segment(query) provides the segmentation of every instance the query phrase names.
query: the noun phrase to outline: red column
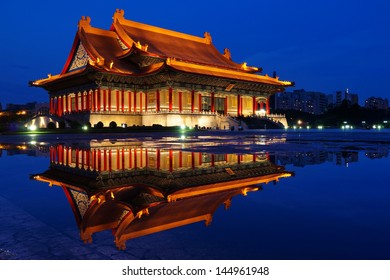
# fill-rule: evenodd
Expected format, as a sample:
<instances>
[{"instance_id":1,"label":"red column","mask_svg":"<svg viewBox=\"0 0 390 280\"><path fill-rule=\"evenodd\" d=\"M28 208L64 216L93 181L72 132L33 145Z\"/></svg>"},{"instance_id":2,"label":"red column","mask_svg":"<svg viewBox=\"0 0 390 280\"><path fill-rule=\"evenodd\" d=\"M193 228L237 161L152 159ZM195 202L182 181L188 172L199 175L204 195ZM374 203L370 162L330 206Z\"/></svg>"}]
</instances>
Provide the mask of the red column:
<instances>
[{"instance_id":1,"label":"red column","mask_svg":"<svg viewBox=\"0 0 390 280\"><path fill-rule=\"evenodd\" d=\"M86 153L86 158L87 170L90 170L90 150L87 150Z\"/></svg>"},{"instance_id":2,"label":"red column","mask_svg":"<svg viewBox=\"0 0 390 280\"><path fill-rule=\"evenodd\" d=\"M211 112L214 113L215 111L215 102L214 95L215 95L213 91L211 94Z\"/></svg>"},{"instance_id":3,"label":"red column","mask_svg":"<svg viewBox=\"0 0 390 280\"><path fill-rule=\"evenodd\" d=\"M80 149L76 148L76 163L75 164L77 169L79 166L79 150Z\"/></svg>"},{"instance_id":4,"label":"red column","mask_svg":"<svg viewBox=\"0 0 390 280\"><path fill-rule=\"evenodd\" d=\"M101 150L99 149L97 153L97 162L98 170L100 173L102 169L101 166L102 168L101 154Z\"/></svg>"},{"instance_id":5,"label":"red column","mask_svg":"<svg viewBox=\"0 0 390 280\"><path fill-rule=\"evenodd\" d=\"M172 172L173 170L173 152L170 148L169 153L169 171Z\"/></svg>"},{"instance_id":6,"label":"red column","mask_svg":"<svg viewBox=\"0 0 390 280\"><path fill-rule=\"evenodd\" d=\"M243 97L241 97L240 100L240 115L244 114L243 113Z\"/></svg>"},{"instance_id":7,"label":"red column","mask_svg":"<svg viewBox=\"0 0 390 280\"><path fill-rule=\"evenodd\" d=\"M120 168L120 154L119 149L116 150L117 158L117 169L115 170L119 170Z\"/></svg>"},{"instance_id":8,"label":"red column","mask_svg":"<svg viewBox=\"0 0 390 280\"><path fill-rule=\"evenodd\" d=\"M202 110L202 96L203 95L199 94L199 99L198 97L199 101L198 99L199 103L198 108L198 112L201 112Z\"/></svg>"},{"instance_id":9,"label":"red column","mask_svg":"<svg viewBox=\"0 0 390 280\"><path fill-rule=\"evenodd\" d=\"M98 90L93 90L91 93L92 101L91 99L92 103L92 111L96 111L96 91Z\"/></svg>"},{"instance_id":10,"label":"red column","mask_svg":"<svg viewBox=\"0 0 390 280\"><path fill-rule=\"evenodd\" d=\"M182 92L179 92L179 110L181 113L182 109Z\"/></svg>"},{"instance_id":11,"label":"red column","mask_svg":"<svg viewBox=\"0 0 390 280\"><path fill-rule=\"evenodd\" d=\"M160 93L158 89L156 91L156 111L159 112L160 110Z\"/></svg>"},{"instance_id":12,"label":"red column","mask_svg":"<svg viewBox=\"0 0 390 280\"><path fill-rule=\"evenodd\" d=\"M102 98L103 111L106 111L106 104L107 106L106 101L106 90L102 90L102 94L101 98Z\"/></svg>"},{"instance_id":13,"label":"red column","mask_svg":"<svg viewBox=\"0 0 390 280\"><path fill-rule=\"evenodd\" d=\"M194 113L194 108L195 96L195 92L193 89L191 92L191 112Z\"/></svg>"},{"instance_id":14,"label":"red column","mask_svg":"<svg viewBox=\"0 0 390 280\"><path fill-rule=\"evenodd\" d=\"M92 92L88 91L86 97L86 108L84 108L88 111L92 110L91 109L90 104L91 93Z\"/></svg>"},{"instance_id":15,"label":"red column","mask_svg":"<svg viewBox=\"0 0 390 280\"><path fill-rule=\"evenodd\" d=\"M172 98L173 100L172 95L172 87L169 87L169 111L172 111L172 106L173 108L172 104L173 106L172 102Z\"/></svg>"},{"instance_id":16,"label":"red column","mask_svg":"<svg viewBox=\"0 0 390 280\"><path fill-rule=\"evenodd\" d=\"M134 149L134 169L137 169L137 151L138 150Z\"/></svg>"},{"instance_id":17,"label":"red column","mask_svg":"<svg viewBox=\"0 0 390 280\"><path fill-rule=\"evenodd\" d=\"M94 148L93 153L93 160L92 158L93 164L93 170L96 170L96 166L97 168L96 163L96 151Z\"/></svg>"},{"instance_id":18,"label":"red column","mask_svg":"<svg viewBox=\"0 0 390 280\"><path fill-rule=\"evenodd\" d=\"M270 98L267 98L266 103L266 111L267 115L270 114L269 99Z\"/></svg>"},{"instance_id":19,"label":"red column","mask_svg":"<svg viewBox=\"0 0 390 280\"><path fill-rule=\"evenodd\" d=\"M200 151L198 154L199 164L198 162L199 166L202 165L202 154Z\"/></svg>"},{"instance_id":20,"label":"red column","mask_svg":"<svg viewBox=\"0 0 390 280\"><path fill-rule=\"evenodd\" d=\"M85 98L84 91L81 95L81 110L84 111L85 109Z\"/></svg>"},{"instance_id":21,"label":"red column","mask_svg":"<svg viewBox=\"0 0 390 280\"><path fill-rule=\"evenodd\" d=\"M69 97L67 94L65 97L65 110L68 114L70 112L69 107L69 103L68 99L69 101Z\"/></svg>"},{"instance_id":22,"label":"red column","mask_svg":"<svg viewBox=\"0 0 390 280\"><path fill-rule=\"evenodd\" d=\"M128 111L131 112L131 104L132 106L131 101L131 91L128 91Z\"/></svg>"},{"instance_id":23,"label":"red column","mask_svg":"<svg viewBox=\"0 0 390 280\"><path fill-rule=\"evenodd\" d=\"M179 167L182 168L182 155L183 157L182 152L180 149L179 154Z\"/></svg>"},{"instance_id":24,"label":"red column","mask_svg":"<svg viewBox=\"0 0 390 280\"><path fill-rule=\"evenodd\" d=\"M69 147L65 147L65 163L67 167L69 164Z\"/></svg>"},{"instance_id":25,"label":"red column","mask_svg":"<svg viewBox=\"0 0 390 280\"><path fill-rule=\"evenodd\" d=\"M140 167L143 168L144 167L143 162L143 148L140 148Z\"/></svg>"},{"instance_id":26,"label":"red column","mask_svg":"<svg viewBox=\"0 0 390 280\"><path fill-rule=\"evenodd\" d=\"M264 107L264 104L262 100L260 103L260 109L261 111Z\"/></svg>"},{"instance_id":27,"label":"red column","mask_svg":"<svg viewBox=\"0 0 390 280\"><path fill-rule=\"evenodd\" d=\"M241 110L240 111L241 103L241 97L239 94L237 97L237 116L240 116Z\"/></svg>"},{"instance_id":28,"label":"red column","mask_svg":"<svg viewBox=\"0 0 390 280\"><path fill-rule=\"evenodd\" d=\"M103 170L106 171L107 171L107 151L108 150L104 149L103 159L104 161Z\"/></svg>"},{"instance_id":29,"label":"red column","mask_svg":"<svg viewBox=\"0 0 390 280\"><path fill-rule=\"evenodd\" d=\"M213 153L211 156L211 166L214 167L215 165L215 156Z\"/></svg>"},{"instance_id":30,"label":"red column","mask_svg":"<svg viewBox=\"0 0 390 280\"><path fill-rule=\"evenodd\" d=\"M158 149L156 153L156 167L158 171L160 168L160 149Z\"/></svg>"},{"instance_id":31,"label":"red column","mask_svg":"<svg viewBox=\"0 0 390 280\"><path fill-rule=\"evenodd\" d=\"M148 107L148 95L149 94L145 93L145 113L147 111Z\"/></svg>"},{"instance_id":32,"label":"red column","mask_svg":"<svg viewBox=\"0 0 390 280\"><path fill-rule=\"evenodd\" d=\"M122 160L122 170L126 169L125 168L125 152L123 147L122 150L122 158L121 156Z\"/></svg>"},{"instance_id":33,"label":"red column","mask_svg":"<svg viewBox=\"0 0 390 280\"><path fill-rule=\"evenodd\" d=\"M224 114L227 115L228 113L228 99L229 98L225 97L224 104Z\"/></svg>"},{"instance_id":34,"label":"red column","mask_svg":"<svg viewBox=\"0 0 390 280\"><path fill-rule=\"evenodd\" d=\"M193 170L195 167L195 153L193 152L191 152L191 166Z\"/></svg>"},{"instance_id":35,"label":"red column","mask_svg":"<svg viewBox=\"0 0 390 280\"><path fill-rule=\"evenodd\" d=\"M145 149L145 168L148 168L148 163L149 165L148 158L148 151L149 150Z\"/></svg>"},{"instance_id":36,"label":"red column","mask_svg":"<svg viewBox=\"0 0 390 280\"><path fill-rule=\"evenodd\" d=\"M108 94L107 92L108 97L107 100L108 98L107 102L108 104L107 111L111 111L111 87L108 88Z\"/></svg>"},{"instance_id":37,"label":"red column","mask_svg":"<svg viewBox=\"0 0 390 280\"><path fill-rule=\"evenodd\" d=\"M137 98L136 99L137 95L136 91L134 91L133 95L134 93L134 112L138 111L137 110L136 106L136 102Z\"/></svg>"},{"instance_id":38,"label":"red column","mask_svg":"<svg viewBox=\"0 0 390 280\"><path fill-rule=\"evenodd\" d=\"M130 147L129 152L129 167L131 170L132 166L132 150Z\"/></svg>"},{"instance_id":39,"label":"red column","mask_svg":"<svg viewBox=\"0 0 390 280\"><path fill-rule=\"evenodd\" d=\"M60 145L58 147L58 164L64 165L62 164L64 164L63 160L64 156L64 152L63 147L64 146Z\"/></svg>"},{"instance_id":40,"label":"red column","mask_svg":"<svg viewBox=\"0 0 390 280\"><path fill-rule=\"evenodd\" d=\"M121 111L124 112L124 89L122 89L121 92Z\"/></svg>"},{"instance_id":41,"label":"red column","mask_svg":"<svg viewBox=\"0 0 390 280\"><path fill-rule=\"evenodd\" d=\"M61 96L59 97L58 98L58 115L61 116L62 116L63 110L63 101Z\"/></svg>"},{"instance_id":42,"label":"red column","mask_svg":"<svg viewBox=\"0 0 390 280\"><path fill-rule=\"evenodd\" d=\"M119 96L119 92L120 91L116 90L116 111L120 111L120 101L119 103L120 99Z\"/></svg>"},{"instance_id":43,"label":"red column","mask_svg":"<svg viewBox=\"0 0 390 280\"><path fill-rule=\"evenodd\" d=\"M78 104L79 96L78 98L78 93L76 93L75 96L75 111L78 112L79 108Z\"/></svg>"},{"instance_id":44,"label":"red column","mask_svg":"<svg viewBox=\"0 0 390 280\"><path fill-rule=\"evenodd\" d=\"M140 110L138 111L142 112L142 108L143 94L144 93L140 92L140 102L139 100L140 106L139 105Z\"/></svg>"},{"instance_id":45,"label":"red column","mask_svg":"<svg viewBox=\"0 0 390 280\"><path fill-rule=\"evenodd\" d=\"M108 166L109 172L112 172L112 152L113 151L109 150L108 162Z\"/></svg>"},{"instance_id":46,"label":"red column","mask_svg":"<svg viewBox=\"0 0 390 280\"><path fill-rule=\"evenodd\" d=\"M81 169L84 169L84 159L85 161L84 156L84 150L81 150Z\"/></svg>"},{"instance_id":47,"label":"red column","mask_svg":"<svg viewBox=\"0 0 390 280\"><path fill-rule=\"evenodd\" d=\"M100 111L101 109L101 89L99 86L97 94L97 106L96 111Z\"/></svg>"},{"instance_id":48,"label":"red column","mask_svg":"<svg viewBox=\"0 0 390 280\"><path fill-rule=\"evenodd\" d=\"M53 100L53 114L57 114L58 100L58 99L54 97Z\"/></svg>"},{"instance_id":49,"label":"red column","mask_svg":"<svg viewBox=\"0 0 390 280\"><path fill-rule=\"evenodd\" d=\"M252 114L255 115L256 109L256 99L254 95L252 99L253 105L252 103L253 107L253 111Z\"/></svg>"}]
</instances>

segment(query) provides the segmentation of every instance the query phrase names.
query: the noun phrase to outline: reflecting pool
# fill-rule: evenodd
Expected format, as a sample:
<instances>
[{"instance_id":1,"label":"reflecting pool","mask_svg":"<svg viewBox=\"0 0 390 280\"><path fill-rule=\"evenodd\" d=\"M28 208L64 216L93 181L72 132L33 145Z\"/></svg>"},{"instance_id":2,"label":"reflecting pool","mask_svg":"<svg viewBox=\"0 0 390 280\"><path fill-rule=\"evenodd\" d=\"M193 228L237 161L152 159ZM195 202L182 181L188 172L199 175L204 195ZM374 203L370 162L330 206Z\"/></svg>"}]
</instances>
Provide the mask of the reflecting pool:
<instances>
[{"instance_id":1,"label":"reflecting pool","mask_svg":"<svg viewBox=\"0 0 390 280\"><path fill-rule=\"evenodd\" d=\"M129 135L44 135L0 136L0 169L2 181L0 189L0 259L251 259L337 259L390 259L390 185L388 180L390 136L389 132L258 132L211 132L207 135L194 133L183 135L169 134Z\"/></svg>"}]
</instances>

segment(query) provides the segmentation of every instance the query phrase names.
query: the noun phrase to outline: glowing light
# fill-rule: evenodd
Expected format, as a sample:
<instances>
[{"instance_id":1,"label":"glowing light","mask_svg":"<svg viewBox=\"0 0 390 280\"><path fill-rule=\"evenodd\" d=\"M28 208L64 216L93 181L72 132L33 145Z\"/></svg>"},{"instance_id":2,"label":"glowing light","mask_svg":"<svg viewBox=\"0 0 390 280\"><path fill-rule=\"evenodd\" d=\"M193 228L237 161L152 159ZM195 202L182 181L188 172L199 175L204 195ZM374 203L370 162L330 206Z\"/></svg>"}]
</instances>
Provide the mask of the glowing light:
<instances>
[{"instance_id":1,"label":"glowing light","mask_svg":"<svg viewBox=\"0 0 390 280\"><path fill-rule=\"evenodd\" d=\"M37 130L37 126L33 124L28 127L28 129L31 131L33 131Z\"/></svg>"},{"instance_id":2,"label":"glowing light","mask_svg":"<svg viewBox=\"0 0 390 280\"><path fill-rule=\"evenodd\" d=\"M300 121L299 119L297 122L298 125L301 125L302 123L301 119Z\"/></svg>"},{"instance_id":3,"label":"glowing light","mask_svg":"<svg viewBox=\"0 0 390 280\"><path fill-rule=\"evenodd\" d=\"M180 139L183 140L185 140L186 136L185 138L185 135L181 135Z\"/></svg>"},{"instance_id":4,"label":"glowing light","mask_svg":"<svg viewBox=\"0 0 390 280\"><path fill-rule=\"evenodd\" d=\"M32 145L36 145L38 143L35 141L31 141L30 144Z\"/></svg>"},{"instance_id":5,"label":"glowing light","mask_svg":"<svg viewBox=\"0 0 390 280\"><path fill-rule=\"evenodd\" d=\"M88 127L89 126L86 125L82 126L82 130L86 131L87 129L88 131Z\"/></svg>"},{"instance_id":6,"label":"glowing light","mask_svg":"<svg viewBox=\"0 0 390 280\"><path fill-rule=\"evenodd\" d=\"M317 128L321 130L323 129L323 126L321 125L320 124Z\"/></svg>"},{"instance_id":7,"label":"glowing light","mask_svg":"<svg viewBox=\"0 0 390 280\"><path fill-rule=\"evenodd\" d=\"M184 125L182 125L180 126L181 130L183 130L187 127Z\"/></svg>"}]
</instances>

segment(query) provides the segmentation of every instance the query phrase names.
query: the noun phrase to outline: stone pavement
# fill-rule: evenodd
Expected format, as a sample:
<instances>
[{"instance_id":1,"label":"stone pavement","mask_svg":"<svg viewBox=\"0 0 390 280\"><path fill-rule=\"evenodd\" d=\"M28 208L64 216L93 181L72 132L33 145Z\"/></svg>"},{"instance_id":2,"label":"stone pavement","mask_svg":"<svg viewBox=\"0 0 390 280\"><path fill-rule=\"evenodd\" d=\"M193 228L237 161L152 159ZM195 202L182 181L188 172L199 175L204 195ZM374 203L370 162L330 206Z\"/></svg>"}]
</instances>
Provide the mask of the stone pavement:
<instances>
[{"instance_id":1,"label":"stone pavement","mask_svg":"<svg viewBox=\"0 0 390 280\"><path fill-rule=\"evenodd\" d=\"M0 260L83 260L115 259L119 260L166 259L212 259L217 258L212 251L199 248L194 244L190 246L193 248L186 248L188 245L188 230L184 228L179 228L173 234L169 231L163 232L145 237L135 239L127 242L127 249L124 251L120 251L115 247L114 238L110 231L98 233L94 235L92 244L84 244L79 237L78 230L75 224L74 228L58 230L49 225L44 223L6 199L0 195ZM187 241L181 240L180 236L187 235Z\"/></svg>"}]
</instances>

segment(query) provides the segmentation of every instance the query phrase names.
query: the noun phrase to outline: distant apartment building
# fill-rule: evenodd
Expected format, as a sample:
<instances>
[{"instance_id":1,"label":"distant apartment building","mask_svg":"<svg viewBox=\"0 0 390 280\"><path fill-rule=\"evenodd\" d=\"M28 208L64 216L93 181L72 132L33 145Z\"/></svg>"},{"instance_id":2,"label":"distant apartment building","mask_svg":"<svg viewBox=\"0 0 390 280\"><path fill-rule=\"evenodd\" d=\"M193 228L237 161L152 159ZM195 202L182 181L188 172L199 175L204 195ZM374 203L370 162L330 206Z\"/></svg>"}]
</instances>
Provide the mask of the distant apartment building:
<instances>
[{"instance_id":1,"label":"distant apartment building","mask_svg":"<svg viewBox=\"0 0 390 280\"><path fill-rule=\"evenodd\" d=\"M336 91L335 96L335 102L336 100L335 104L336 106L340 106L343 100L343 96L342 91Z\"/></svg>"},{"instance_id":2,"label":"distant apartment building","mask_svg":"<svg viewBox=\"0 0 390 280\"><path fill-rule=\"evenodd\" d=\"M349 105L359 104L358 94L351 93L350 94L348 89L346 89L344 93L344 95L342 91L336 91L335 96L335 106L340 106L345 99L347 101Z\"/></svg>"},{"instance_id":3,"label":"distant apartment building","mask_svg":"<svg viewBox=\"0 0 390 280\"><path fill-rule=\"evenodd\" d=\"M348 94L347 98L347 102L348 101L350 105L358 104L359 103L358 94Z\"/></svg>"},{"instance_id":4,"label":"distant apartment building","mask_svg":"<svg viewBox=\"0 0 390 280\"><path fill-rule=\"evenodd\" d=\"M319 115L325 113L328 107L328 97L325 93L306 91L303 89L298 90L294 90L293 92L285 92L275 95L275 110L295 110L305 112L312 114Z\"/></svg>"},{"instance_id":5,"label":"distant apartment building","mask_svg":"<svg viewBox=\"0 0 390 280\"><path fill-rule=\"evenodd\" d=\"M389 108L388 98L375 97L371 97L365 100L365 107L371 109L381 109L385 110Z\"/></svg>"},{"instance_id":6,"label":"distant apartment building","mask_svg":"<svg viewBox=\"0 0 390 280\"><path fill-rule=\"evenodd\" d=\"M45 115L49 114L49 103L47 102L42 103L34 102L27 102L29 103L22 104L18 104L10 103L6 105L6 111L10 113L16 113L25 112L22 114L39 115Z\"/></svg>"}]
</instances>

